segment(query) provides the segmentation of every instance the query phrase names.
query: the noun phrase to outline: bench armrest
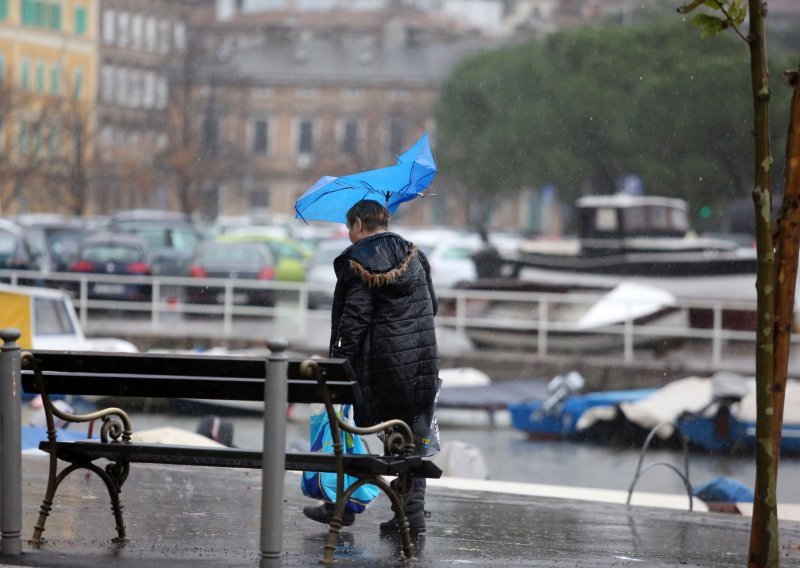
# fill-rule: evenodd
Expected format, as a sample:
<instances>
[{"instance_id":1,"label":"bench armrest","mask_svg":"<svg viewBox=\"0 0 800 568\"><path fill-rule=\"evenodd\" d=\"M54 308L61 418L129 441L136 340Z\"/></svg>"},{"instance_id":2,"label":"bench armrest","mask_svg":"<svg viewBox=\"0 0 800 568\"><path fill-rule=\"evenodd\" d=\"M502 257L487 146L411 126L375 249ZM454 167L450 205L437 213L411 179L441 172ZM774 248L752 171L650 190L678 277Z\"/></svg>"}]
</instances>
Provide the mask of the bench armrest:
<instances>
[{"instance_id":1,"label":"bench armrest","mask_svg":"<svg viewBox=\"0 0 800 568\"><path fill-rule=\"evenodd\" d=\"M42 398L47 427L48 439L53 444L56 440L58 430L55 426L55 417L70 423L83 423L101 419L103 424L100 431L101 441L108 442L110 438L115 441L130 442L132 433L131 421L128 415L124 410L114 407L105 408L91 413L81 415L64 412L51 402L39 363L31 352L26 351L21 354L21 363L23 368L33 371L37 390Z\"/></svg>"},{"instance_id":2,"label":"bench armrest","mask_svg":"<svg viewBox=\"0 0 800 568\"><path fill-rule=\"evenodd\" d=\"M368 427L362 428L343 422L334 410L331 396L326 384L326 378L317 362L313 359L305 359L300 366L300 372L303 376L316 379L319 386L328 417L334 442L334 453L341 453L341 439L337 430L341 429L352 434L367 435L384 432L384 455L400 455L409 456L415 454L416 450L411 429L404 421L397 419L390 420Z\"/></svg>"}]
</instances>

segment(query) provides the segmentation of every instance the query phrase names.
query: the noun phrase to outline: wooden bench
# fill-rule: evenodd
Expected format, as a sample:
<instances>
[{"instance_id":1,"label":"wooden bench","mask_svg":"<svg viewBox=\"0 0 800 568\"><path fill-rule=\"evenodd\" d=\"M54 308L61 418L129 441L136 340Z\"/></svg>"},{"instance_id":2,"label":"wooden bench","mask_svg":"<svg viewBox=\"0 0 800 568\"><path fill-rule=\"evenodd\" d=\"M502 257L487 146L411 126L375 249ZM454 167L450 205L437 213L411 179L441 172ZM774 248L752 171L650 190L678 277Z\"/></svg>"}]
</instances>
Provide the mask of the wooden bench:
<instances>
[{"instance_id":1,"label":"wooden bench","mask_svg":"<svg viewBox=\"0 0 800 568\"><path fill-rule=\"evenodd\" d=\"M48 429L48 440L40 442L40 448L50 454L50 470L47 487L33 535L33 542L40 542L58 485L76 469L89 469L103 480L107 488L116 524L117 539L126 539L120 494L132 463L145 463L243 468L263 468L266 474L268 464L280 463L279 495L272 495L265 485L262 498L273 500L269 506L262 503L262 556L265 552L264 540L275 539L275 535L265 537L265 527L279 525L278 541L282 538L282 471L286 470L336 472L340 489L347 473L359 480L344 491L339 491L328 533L323 562L332 562L345 504L352 492L365 483L374 484L387 494L396 509L405 556L411 558L412 549L404 508L414 476L438 478L442 471L416 454L409 426L397 419L368 428L355 428L342 423L335 414L334 404L359 404L360 392L348 362L343 359L286 359L279 346L271 345L273 352L268 362L260 358L38 351L23 352L21 358L23 391L42 394ZM256 401L265 400L265 385L274 387L273 381L284 381L286 388L271 407L278 410L279 417L265 415L265 446L262 451L139 443L131 441L132 427L128 415L120 408L106 408L84 415L66 414L52 404L49 397L56 394L104 396L122 400L127 397L150 397ZM286 403L324 403L330 421L334 440L341 440L340 429L363 435L381 432L385 434L384 454L350 455L343 453L342 443L334 443L334 454L285 452L285 407ZM55 422L56 418L70 422L102 421L99 441L59 441ZM399 481L390 486L381 476L397 477ZM101 459L111 462L102 467L94 462ZM68 463L59 473L58 459ZM279 439L272 443L271 427ZM266 404L270 404L268 387Z\"/></svg>"}]
</instances>

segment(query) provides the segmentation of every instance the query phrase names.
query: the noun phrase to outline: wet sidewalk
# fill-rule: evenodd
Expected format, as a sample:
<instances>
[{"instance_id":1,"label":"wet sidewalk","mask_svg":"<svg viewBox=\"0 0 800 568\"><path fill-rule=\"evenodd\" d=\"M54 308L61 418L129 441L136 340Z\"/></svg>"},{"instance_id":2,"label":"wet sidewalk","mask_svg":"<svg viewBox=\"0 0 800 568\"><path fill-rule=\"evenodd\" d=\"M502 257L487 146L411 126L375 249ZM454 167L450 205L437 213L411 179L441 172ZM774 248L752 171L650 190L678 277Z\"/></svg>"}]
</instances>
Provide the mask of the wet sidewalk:
<instances>
[{"instance_id":1,"label":"wet sidewalk","mask_svg":"<svg viewBox=\"0 0 800 568\"><path fill-rule=\"evenodd\" d=\"M416 567L472 566L476 567L523 566L601 568L631 566L664 567L682 566L721 567L745 567L750 526L750 517L652 508L438 487L430 486L426 506L431 512L427 532L415 538ZM77 472L64 481L47 524L46 542L40 549L24 544L21 558L0 558L0 565L63 567L208 567L259 566L260 471L191 467L167 467L133 464L122 494L129 541L119 546L110 541L116 534L105 487L95 476ZM399 539L379 537L378 523L391 517L388 500L381 495L353 526L344 529L336 554L341 567L378 567L403 565ZM286 473L283 567L314 566L321 559L327 527L304 518L301 509L314 502L300 494L298 474ZM31 536L46 481L47 459L39 456L23 457L23 536ZM781 522L782 566L800 566L800 523Z\"/></svg>"}]
</instances>

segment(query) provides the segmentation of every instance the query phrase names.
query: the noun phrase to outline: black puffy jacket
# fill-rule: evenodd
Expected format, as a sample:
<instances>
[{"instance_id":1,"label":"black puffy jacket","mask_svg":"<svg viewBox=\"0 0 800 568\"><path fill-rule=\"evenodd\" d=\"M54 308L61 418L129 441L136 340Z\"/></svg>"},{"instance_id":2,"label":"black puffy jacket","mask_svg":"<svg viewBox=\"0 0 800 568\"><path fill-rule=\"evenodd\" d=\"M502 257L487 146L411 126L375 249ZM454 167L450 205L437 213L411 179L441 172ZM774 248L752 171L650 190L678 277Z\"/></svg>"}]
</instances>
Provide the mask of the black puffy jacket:
<instances>
[{"instance_id":1,"label":"black puffy jacket","mask_svg":"<svg viewBox=\"0 0 800 568\"><path fill-rule=\"evenodd\" d=\"M430 268L426 257L410 242L392 232L381 232L362 239L346 249L333 263L337 278L332 309L330 356L350 359L366 403L355 408L356 423L362 427L393 418L409 420L433 404L438 374L438 353L434 324L437 302L430 278Z\"/></svg>"}]
</instances>

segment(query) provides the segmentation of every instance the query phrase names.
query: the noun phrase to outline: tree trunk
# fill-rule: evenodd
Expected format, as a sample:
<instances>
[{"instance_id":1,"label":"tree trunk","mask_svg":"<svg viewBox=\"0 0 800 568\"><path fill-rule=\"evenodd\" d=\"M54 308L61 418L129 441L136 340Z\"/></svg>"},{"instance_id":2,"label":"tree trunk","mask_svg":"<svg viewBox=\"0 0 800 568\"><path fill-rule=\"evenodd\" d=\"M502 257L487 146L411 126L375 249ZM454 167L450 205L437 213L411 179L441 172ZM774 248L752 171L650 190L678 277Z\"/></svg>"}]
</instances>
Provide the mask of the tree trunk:
<instances>
[{"instance_id":1,"label":"tree trunk","mask_svg":"<svg viewBox=\"0 0 800 568\"><path fill-rule=\"evenodd\" d=\"M771 157L768 106L770 96L767 71L764 20L767 6L760 0L749 0L750 31L747 38L750 52L752 94L754 107L754 159L755 174L753 194L755 209L758 266L756 283L758 318L756 336L756 384L757 406L756 441L756 482L748 564L749 568L779 567L779 540L777 516L776 479L773 464L773 401L772 390L773 374L775 290L775 262L772 234L770 180Z\"/></svg>"},{"instance_id":2,"label":"tree trunk","mask_svg":"<svg viewBox=\"0 0 800 568\"><path fill-rule=\"evenodd\" d=\"M796 281L798 268L798 255L800 251L800 131L800 95L797 88L798 70L786 74L793 91L786 148L785 192L777 229L776 244L776 308L773 395L774 418L773 451L773 461L774 475L777 477L780 454L780 446L792 327L793 323Z\"/></svg>"}]
</instances>

